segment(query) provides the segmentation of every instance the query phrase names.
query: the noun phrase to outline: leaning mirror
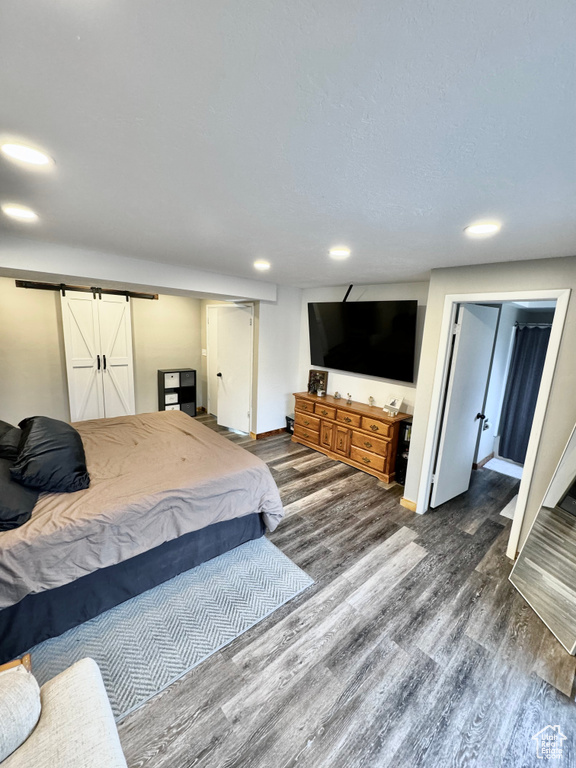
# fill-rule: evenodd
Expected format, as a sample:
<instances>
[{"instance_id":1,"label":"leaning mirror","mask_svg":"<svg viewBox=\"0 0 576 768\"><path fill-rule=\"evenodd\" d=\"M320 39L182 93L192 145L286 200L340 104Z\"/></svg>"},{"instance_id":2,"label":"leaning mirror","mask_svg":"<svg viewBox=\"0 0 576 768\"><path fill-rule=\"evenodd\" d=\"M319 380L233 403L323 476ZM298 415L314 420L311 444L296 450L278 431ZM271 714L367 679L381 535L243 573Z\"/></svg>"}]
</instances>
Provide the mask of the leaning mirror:
<instances>
[{"instance_id":1,"label":"leaning mirror","mask_svg":"<svg viewBox=\"0 0 576 768\"><path fill-rule=\"evenodd\" d=\"M576 654L576 426L573 431L547 490L542 504L520 554L510 575L511 582L568 651L572 654Z\"/></svg>"}]
</instances>

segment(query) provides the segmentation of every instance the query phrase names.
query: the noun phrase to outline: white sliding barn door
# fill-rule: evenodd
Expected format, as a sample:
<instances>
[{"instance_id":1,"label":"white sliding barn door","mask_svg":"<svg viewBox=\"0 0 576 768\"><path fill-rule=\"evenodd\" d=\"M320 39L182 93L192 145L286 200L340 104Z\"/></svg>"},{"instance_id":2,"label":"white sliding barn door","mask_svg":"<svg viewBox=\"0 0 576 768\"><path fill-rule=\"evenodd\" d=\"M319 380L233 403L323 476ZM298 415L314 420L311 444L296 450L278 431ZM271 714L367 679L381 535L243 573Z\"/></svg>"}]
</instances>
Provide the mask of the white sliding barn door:
<instances>
[{"instance_id":1,"label":"white sliding barn door","mask_svg":"<svg viewBox=\"0 0 576 768\"><path fill-rule=\"evenodd\" d=\"M71 419L72 421L135 414L130 304L123 296L105 295L97 299L90 293L66 291L66 295L61 297Z\"/></svg>"},{"instance_id":2,"label":"white sliding barn door","mask_svg":"<svg viewBox=\"0 0 576 768\"><path fill-rule=\"evenodd\" d=\"M104 417L104 410L103 390L101 378L101 365L98 308L92 294L69 291L61 299L68 385L71 417L72 422Z\"/></svg>"},{"instance_id":3,"label":"white sliding barn door","mask_svg":"<svg viewBox=\"0 0 576 768\"><path fill-rule=\"evenodd\" d=\"M100 348L102 353L102 377L106 418L125 415L133 415L135 410L130 302L122 296L104 294L96 302L99 308Z\"/></svg>"}]
</instances>

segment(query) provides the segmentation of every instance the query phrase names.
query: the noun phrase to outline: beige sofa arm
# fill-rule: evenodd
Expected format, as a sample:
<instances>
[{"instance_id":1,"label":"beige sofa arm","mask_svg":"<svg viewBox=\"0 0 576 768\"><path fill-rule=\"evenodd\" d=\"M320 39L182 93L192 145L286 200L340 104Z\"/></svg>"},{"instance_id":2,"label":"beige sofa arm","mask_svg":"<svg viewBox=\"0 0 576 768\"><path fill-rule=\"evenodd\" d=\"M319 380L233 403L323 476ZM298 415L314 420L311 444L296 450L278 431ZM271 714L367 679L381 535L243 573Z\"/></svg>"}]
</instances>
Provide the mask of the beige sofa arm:
<instances>
[{"instance_id":1,"label":"beige sofa arm","mask_svg":"<svg viewBox=\"0 0 576 768\"><path fill-rule=\"evenodd\" d=\"M42 712L36 727L28 739L2 763L2 768L90 768L127 768L111 708L98 666L93 660L87 658L78 662L41 687Z\"/></svg>"}]
</instances>

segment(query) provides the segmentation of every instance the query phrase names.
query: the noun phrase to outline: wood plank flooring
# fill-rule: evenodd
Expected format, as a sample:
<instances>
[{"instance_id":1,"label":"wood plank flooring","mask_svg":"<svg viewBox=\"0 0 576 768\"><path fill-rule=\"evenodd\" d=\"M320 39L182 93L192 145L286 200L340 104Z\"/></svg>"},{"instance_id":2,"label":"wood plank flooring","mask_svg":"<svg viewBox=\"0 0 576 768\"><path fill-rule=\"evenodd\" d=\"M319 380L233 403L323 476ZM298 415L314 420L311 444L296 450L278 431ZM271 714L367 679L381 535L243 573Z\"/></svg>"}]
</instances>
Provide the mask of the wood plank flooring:
<instances>
[{"instance_id":1,"label":"wood plank flooring","mask_svg":"<svg viewBox=\"0 0 576 768\"><path fill-rule=\"evenodd\" d=\"M375 478L331 460L280 435L257 441L218 428L208 415L200 419L267 461L280 489L288 516L270 539L317 581L313 586L119 723L119 731L129 768L296 768L421 768L503 768L541 765L532 736L547 725L558 725L566 738L561 766L576 766L576 705L572 699L576 664L507 580L512 565L504 554L511 522L498 513L517 492L518 481L483 468L475 472L469 493L422 517L400 507L401 486L383 489Z\"/></svg>"}]
</instances>

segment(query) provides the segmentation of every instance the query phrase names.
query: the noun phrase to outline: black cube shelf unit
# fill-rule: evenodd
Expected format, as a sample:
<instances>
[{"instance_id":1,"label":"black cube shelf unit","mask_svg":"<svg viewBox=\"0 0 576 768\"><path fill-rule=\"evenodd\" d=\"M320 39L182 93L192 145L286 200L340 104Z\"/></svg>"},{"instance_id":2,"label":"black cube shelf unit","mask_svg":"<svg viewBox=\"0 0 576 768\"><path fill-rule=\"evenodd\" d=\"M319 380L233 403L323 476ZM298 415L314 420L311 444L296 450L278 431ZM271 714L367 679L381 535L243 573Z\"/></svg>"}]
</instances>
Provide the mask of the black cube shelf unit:
<instances>
[{"instance_id":1,"label":"black cube shelf unit","mask_svg":"<svg viewBox=\"0 0 576 768\"><path fill-rule=\"evenodd\" d=\"M397 448L396 468L395 481L401 485L405 485L406 474L410 447L412 425L412 421L404 421L400 424Z\"/></svg>"},{"instance_id":2,"label":"black cube shelf unit","mask_svg":"<svg viewBox=\"0 0 576 768\"><path fill-rule=\"evenodd\" d=\"M158 370L158 400L159 410L180 410L192 417L196 417L196 370L189 368L179 369L166 369Z\"/></svg>"}]
</instances>

